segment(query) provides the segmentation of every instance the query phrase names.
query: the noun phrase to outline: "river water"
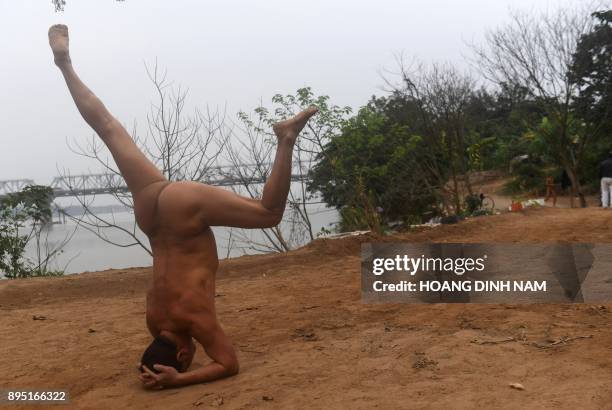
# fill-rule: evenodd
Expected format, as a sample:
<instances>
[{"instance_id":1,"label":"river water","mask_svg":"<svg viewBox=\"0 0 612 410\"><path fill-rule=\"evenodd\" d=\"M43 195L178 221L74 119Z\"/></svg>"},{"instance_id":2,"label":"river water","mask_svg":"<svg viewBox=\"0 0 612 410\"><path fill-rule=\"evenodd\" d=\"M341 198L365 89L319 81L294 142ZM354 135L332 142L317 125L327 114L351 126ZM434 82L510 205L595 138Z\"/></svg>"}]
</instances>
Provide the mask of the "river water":
<instances>
[{"instance_id":1,"label":"river water","mask_svg":"<svg viewBox=\"0 0 612 410\"><path fill-rule=\"evenodd\" d=\"M117 268L152 266L152 258L141 246L121 247L106 242L90 231L69 220L62 224L56 223L52 225L42 235L51 247L61 243L67 238L71 237L70 241L64 246L62 251L50 265L51 268L63 270L68 274ZM265 242L265 238L261 230L240 230L223 227L213 227L220 259L248 254L260 253L265 250L259 245ZM320 232L322 227L327 228L338 220L338 215L335 209L326 208L324 204L307 205L314 233ZM115 218L116 224L123 228L131 231L134 227L134 219L131 213L124 212L112 214L99 214L100 218L110 219ZM104 233L109 240L124 244L129 243L129 238L117 228L104 230ZM36 259L36 246L32 240L27 247L27 257ZM136 236L144 243L148 245L148 240L136 227ZM308 241L304 238L300 242L304 244Z\"/></svg>"}]
</instances>

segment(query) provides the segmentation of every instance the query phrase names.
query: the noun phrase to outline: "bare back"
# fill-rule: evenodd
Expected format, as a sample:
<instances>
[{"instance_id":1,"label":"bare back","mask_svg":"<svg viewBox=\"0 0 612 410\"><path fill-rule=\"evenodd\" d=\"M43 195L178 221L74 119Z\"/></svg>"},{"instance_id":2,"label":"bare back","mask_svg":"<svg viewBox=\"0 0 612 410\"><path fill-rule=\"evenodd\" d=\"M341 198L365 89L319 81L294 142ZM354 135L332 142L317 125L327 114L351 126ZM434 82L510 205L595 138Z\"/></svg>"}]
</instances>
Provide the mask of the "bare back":
<instances>
[{"instance_id":1,"label":"bare back","mask_svg":"<svg viewBox=\"0 0 612 410\"><path fill-rule=\"evenodd\" d=\"M156 205L151 225L146 215L136 215L141 228L149 237L154 257L152 287L147 296L147 324L152 334L157 335L162 330L180 333L188 333L195 319L207 321L211 327L216 325L216 314L214 306L215 284L215 276L218 265L216 243L211 228L205 224L198 204L192 194L194 187L202 185L194 182L175 182L164 184L151 192L146 192L151 197L141 198L141 202L156 201Z\"/></svg>"}]
</instances>

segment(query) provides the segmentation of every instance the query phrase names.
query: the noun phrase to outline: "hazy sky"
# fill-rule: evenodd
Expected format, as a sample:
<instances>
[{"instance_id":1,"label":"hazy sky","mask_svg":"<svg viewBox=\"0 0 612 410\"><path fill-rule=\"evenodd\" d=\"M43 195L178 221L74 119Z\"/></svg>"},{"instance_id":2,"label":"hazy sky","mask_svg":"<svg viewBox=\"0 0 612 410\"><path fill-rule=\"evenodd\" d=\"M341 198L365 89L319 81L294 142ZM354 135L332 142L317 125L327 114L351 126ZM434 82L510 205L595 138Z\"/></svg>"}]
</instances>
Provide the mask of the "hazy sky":
<instances>
[{"instance_id":1,"label":"hazy sky","mask_svg":"<svg viewBox=\"0 0 612 410\"><path fill-rule=\"evenodd\" d=\"M60 168L69 168L72 174L99 170L95 163L83 159L68 150L65 139L90 138L93 132L81 119L71 100L59 71L53 64L47 40L47 28L54 23L65 23L70 27L72 61L80 76L122 122L144 124L147 111L154 95L143 65L157 60L175 83L189 88L189 106L227 106L230 116L239 109L250 110L277 93L291 93L301 86L311 86L317 94L328 94L337 105L361 106L374 94L382 94L379 72L384 67L393 68L394 55L400 52L427 61L447 60L465 66L462 55L469 53L464 41L479 41L486 29L502 24L508 19L508 7L532 10L541 10L579 2L568 0L370 0L312 0L308 1L274 0L127 0L121 3L110 0L68 0L65 12L56 14L50 0L0 0L0 179L31 178L47 184Z\"/></svg>"}]
</instances>

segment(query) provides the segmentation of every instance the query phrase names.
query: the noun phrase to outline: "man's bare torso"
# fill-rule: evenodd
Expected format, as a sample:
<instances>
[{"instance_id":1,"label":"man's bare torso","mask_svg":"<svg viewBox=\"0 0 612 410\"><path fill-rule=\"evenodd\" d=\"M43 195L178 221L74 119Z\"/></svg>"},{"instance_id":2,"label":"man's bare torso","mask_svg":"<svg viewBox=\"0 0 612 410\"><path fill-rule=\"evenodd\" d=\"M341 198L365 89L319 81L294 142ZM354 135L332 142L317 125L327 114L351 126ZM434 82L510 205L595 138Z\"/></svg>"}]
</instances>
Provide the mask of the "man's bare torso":
<instances>
[{"instance_id":1,"label":"man's bare torso","mask_svg":"<svg viewBox=\"0 0 612 410\"><path fill-rule=\"evenodd\" d=\"M214 303L215 287L215 276L218 265L218 260L215 239L211 228L201 224L199 213L192 203L189 193L194 187L203 185L193 182L161 183L143 194L158 202L154 215L137 215L141 227L149 236L153 254L153 279L152 286L147 295L147 325L152 335L157 336L163 331L179 334L190 334L192 326L196 317L201 324L203 320L211 326L216 325L216 315Z\"/></svg>"}]
</instances>

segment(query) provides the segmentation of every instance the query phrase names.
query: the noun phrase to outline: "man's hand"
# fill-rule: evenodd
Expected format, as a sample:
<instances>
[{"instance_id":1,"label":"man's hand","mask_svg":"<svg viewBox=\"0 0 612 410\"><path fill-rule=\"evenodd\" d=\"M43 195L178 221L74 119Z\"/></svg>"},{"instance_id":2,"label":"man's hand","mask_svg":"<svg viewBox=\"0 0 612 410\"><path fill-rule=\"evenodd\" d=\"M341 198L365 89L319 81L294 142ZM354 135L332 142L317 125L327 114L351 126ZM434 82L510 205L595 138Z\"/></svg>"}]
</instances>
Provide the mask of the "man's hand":
<instances>
[{"instance_id":1,"label":"man's hand","mask_svg":"<svg viewBox=\"0 0 612 410\"><path fill-rule=\"evenodd\" d=\"M155 364L154 369L161 373L155 373L142 364L144 372L140 373L139 378L146 389L162 389L166 387L175 387L180 385L179 373L176 369L172 367Z\"/></svg>"}]
</instances>

